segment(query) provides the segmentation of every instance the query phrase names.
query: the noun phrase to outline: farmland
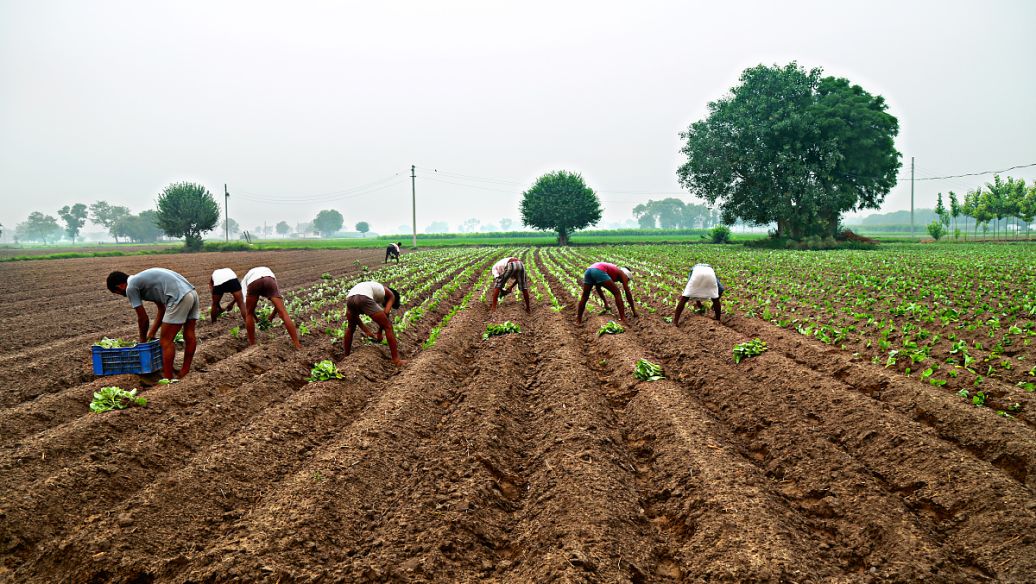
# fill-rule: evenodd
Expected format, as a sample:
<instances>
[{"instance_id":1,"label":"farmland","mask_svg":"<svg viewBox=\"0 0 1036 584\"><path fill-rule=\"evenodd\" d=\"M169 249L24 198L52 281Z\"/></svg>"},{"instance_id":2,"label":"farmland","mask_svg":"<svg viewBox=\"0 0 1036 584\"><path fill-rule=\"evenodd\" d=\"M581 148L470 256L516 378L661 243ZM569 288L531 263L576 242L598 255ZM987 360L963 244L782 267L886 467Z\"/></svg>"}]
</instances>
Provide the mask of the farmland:
<instances>
[{"instance_id":1,"label":"farmland","mask_svg":"<svg viewBox=\"0 0 1036 584\"><path fill-rule=\"evenodd\" d=\"M0 399L0 580L17 581L281 580L416 581L921 581L1031 581L1036 569L1036 435L1032 383L1036 381L1036 260L1032 245L884 246L881 251L785 252L714 246L444 248L404 255L402 263L382 266L382 249L221 253L0 263L0 379L5 390ZM103 276L111 269L134 271L155 264L178 270L202 290L212 268L268 265L277 274L290 312L309 331L294 352L280 326L261 333L258 347L247 347L237 314L200 324L195 371L179 384L160 385L155 376L94 377L88 363L89 345L103 336L131 337L136 329L126 301L103 290ZM405 368L391 366L385 348L356 341L353 354L344 359L341 343L345 293L353 283L373 277L403 291L404 307L394 318ZM582 269L601 258L632 267L639 319L600 335L613 318L592 299L587 323L573 322ZM691 264L711 263L726 286L723 321L688 314L677 329L667 322ZM534 303L530 316L509 296L493 315L484 305L490 265L508 252L525 259ZM111 384L140 391L148 405L102 414L90 413L91 394ZM335 360L344 378L308 383L314 362ZM767 349L735 364L732 348L757 338ZM637 380L633 366L642 358L661 368L660 374ZM515 323L521 332L485 337L486 324Z\"/></svg>"}]
</instances>

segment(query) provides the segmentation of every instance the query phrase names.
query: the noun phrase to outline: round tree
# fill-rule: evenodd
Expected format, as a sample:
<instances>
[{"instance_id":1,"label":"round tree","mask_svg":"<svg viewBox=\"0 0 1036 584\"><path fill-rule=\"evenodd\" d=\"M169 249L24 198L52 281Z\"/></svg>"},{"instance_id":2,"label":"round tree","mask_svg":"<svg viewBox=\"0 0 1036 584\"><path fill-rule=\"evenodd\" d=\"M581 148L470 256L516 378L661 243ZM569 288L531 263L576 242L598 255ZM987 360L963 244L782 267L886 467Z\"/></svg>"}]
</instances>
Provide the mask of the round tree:
<instances>
[{"instance_id":1,"label":"round tree","mask_svg":"<svg viewBox=\"0 0 1036 584\"><path fill-rule=\"evenodd\" d=\"M287 235L290 231L290 227L287 222L282 220L276 224L275 231L282 237Z\"/></svg>"},{"instance_id":2,"label":"round tree","mask_svg":"<svg viewBox=\"0 0 1036 584\"><path fill-rule=\"evenodd\" d=\"M601 219L602 211L598 197L595 192L586 185L581 175L561 170L549 173L540 177L530 189L524 192L520 207L523 224L539 230L556 231L560 245L568 245L570 232L596 224Z\"/></svg>"},{"instance_id":3,"label":"round tree","mask_svg":"<svg viewBox=\"0 0 1036 584\"><path fill-rule=\"evenodd\" d=\"M185 247L190 250L199 250L202 245L202 234L215 228L220 219L220 209L211 193L204 186L194 183L182 182L168 185L159 196L157 202L157 224L167 236L176 238L183 237L185 241Z\"/></svg>"},{"instance_id":4,"label":"round tree","mask_svg":"<svg viewBox=\"0 0 1036 584\"><path fill-rule=\"evenodd\" d=\"M729 96L709 104L709 117L691 125L681 137L687 141L682 151L688 159L676 172L683 186L712 204L718 201L724 222L731 224L738 219L755 224L777 224L777 235L797 239L810 235L835 235L842 212L879 207L895 183L901 162L893 141L898 133L898 120L888 113L885 101L842 78L822 77L820 69L804 70L794 62L783 67L759 66L745 70Z\"/></svg>"},{"instance_id":5,"label":"round tree","mask_svg":"<svg viewBox=\"0 0 1036 584\"><path fill-rule=\"evenodd\" d=\"M335 210L321 210L313 221L313 227L324 237L328 237L341 229L344 219L341 213Z\"/></svg>"},{"instance_id":6,"label":"round tree","mask_svg":"<svg viewBox=\"0 0 1036 584\"><path fill-rule=\"evenodd\" d=\"M356 230L365 236L366 233L370 231L370 226L368 222L364 221L359 221L355 226Z\"/></svg>"}]
</instances>

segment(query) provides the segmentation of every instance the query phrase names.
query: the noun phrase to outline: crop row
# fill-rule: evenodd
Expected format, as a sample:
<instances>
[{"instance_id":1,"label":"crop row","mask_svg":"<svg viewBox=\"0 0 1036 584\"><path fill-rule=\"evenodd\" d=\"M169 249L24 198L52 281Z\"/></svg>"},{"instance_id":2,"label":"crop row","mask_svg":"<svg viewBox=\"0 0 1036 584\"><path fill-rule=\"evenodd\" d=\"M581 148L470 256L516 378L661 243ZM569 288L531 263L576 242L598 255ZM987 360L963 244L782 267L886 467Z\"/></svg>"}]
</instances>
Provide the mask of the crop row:
<instances>
[{"instance_id":1,"label":"crop row","mask_svg":"<svg viewBox=\"0 0 1036 584\"><path fill-rule=\"evenodd\" d=\"M716 246L609 246L589 248L543 250L539 255L544 265L573 297L578 297L582 271L594 261L608 261L629 266L635 272L634 293L639 309L649 315L658 312L668 321L691 267L699 262L712 264L727 290L722 303L725 313L760 319L847 351L878 365L937 386L946 386L970 400L981 402L992 391L1008 403L1036 387L1036 266L1030 259L1031 249L1014 246L961 246L956 249L921 249L894 246L878 251L797 252L762 250L740 250Z\"/></svg>"}]
</instances>

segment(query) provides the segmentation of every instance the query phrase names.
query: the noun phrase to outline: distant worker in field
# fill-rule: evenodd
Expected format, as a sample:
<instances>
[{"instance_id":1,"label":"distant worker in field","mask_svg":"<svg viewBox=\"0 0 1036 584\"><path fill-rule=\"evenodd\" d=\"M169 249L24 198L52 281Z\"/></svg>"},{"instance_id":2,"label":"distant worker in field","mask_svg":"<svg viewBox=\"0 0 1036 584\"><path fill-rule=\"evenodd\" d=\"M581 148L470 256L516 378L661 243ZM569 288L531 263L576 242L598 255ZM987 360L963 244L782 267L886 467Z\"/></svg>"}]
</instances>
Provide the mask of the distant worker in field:
<instances>
[{"instance_id":1,"label":"distant worker in field","mask_svg":"<svg viewBox=\"0 0 1036 584\"><path fill-rule=\"evenodd\" d=\"M399 367L405 364L399 357L397 341L389 315L392 309L401 305L401 296L399 292L378 282L369 281L359 283L349 290L346 301L347 311L346 316L348 327L343 339L345 356L350 354L354 332L357 326L369 337L380 343L384 332L389 346L392 362ZM379 328L377 334L373 333L360 319L360 315L368 315Z\"/></svg>"},{"instance_id":2,"label":"distant worker in field","mask_svg":"<svg viewBox=\"0 0 1036 584\"><path fill-rule=\"evenodd\" d=\"M279 315L296 349L301 348L297 330L284 304L275 275L268 267L255 267L248 271L242 280L242 284L245 308L245 319L248 341L250 345L256 345L256 310L259 299L264 297L270 300L275 309L270 318L271 321Z\"/></svg>"},{"instance_id":3,"label":"distant worker in field","mask_svg":"<svg viewBox=\"0 0 1036 584\"><path fill-rule=\"evenodd\" d=\"M154 338L161 326L159 341L162 350L163 376L167 379L174 380L175 337L182 328L185 348L183 362L177 377L185 377L189 372L197 344L196 335L196 325L200 310L200 300L194 287L181 275L165 268L149 268L132 276L120 271L113 271L108 275L106 284L109 291L127 297L131 306L136 312L140 343ZM143 305L144 300L156 303L157 313L153 325Z\"/></svg>"},{"instance_id":4,"label":"distant worker in field","mask_svg":"<svg viewBox=\"0 0 1036 584\"><path fill-rule=\"evenodd\" d=\"M607 302L602 291L602 287L607 289L613 294L618 311L620 320L626 322L624 306L617 283L621 283L634 318L637 316L633 296L629 286L633 273L627 268L604 262L597 262L589 267L584 274L582 292L577 311L577 323L581 323L586 304L594 288L607 309Z\"/></svg>"},{"instance_id":5,"label":"distant worker in field","mask_svg":"<svg viewBox=\"0 0 1036 584\"><path fill-rule=\"evenodd\" d=\"M518 257L508 257L500 260L492 267L492 273L494 277L494 284L491 296L491 302L490 311L496 311L498 296L507 296L516 285L523 294L526 312L531 314L529 293L524 265ZM510 287L506 286L509 280L513 280Z\"/></svg>"},{"instance_id":6,"label":"distant worker in field","mask_svg":"<svg viewBox=\"0 0 1036 584\"><path fill-rule=\"evenodd\" d=\"M707 264L700 263L693 266L689 274L689 280L678 302L673 320L674 326L678 326L683 311L688 300L694 300L697 312L704 313L704 308L701 300L711 300L716 321L721 319L721 306L720 299L724 291L724 287L718 278L713 268Z\"/></svg>"},{"instance_id":7,"label":"distant worker in field","mask_svg":"<svg viewBox=\"0 0 1036 584\"><path fill-rule=\"evenodd\" d=\"M394 258L398 264L399 262L401 251L402 242L397 242L395 243L391 243L387 246L385 259L383 263L387 263L390 258Z\"/></svg>"},{"instance_id":8,"label":"distant worker in field","mask_svg":"<svg viewBox=\"0 0 1036 584\"><path fill-rule=\"evenodd\" d=\"M224 312L228 312L236 305L243 318L245 317L245 304L241 284L235 272L228 267L214 270L210 278L209 287L212 299L212 305L210 311L210 318L212 322L216 322L219 316ZM232 301L225 307L221 306L222 297L226 294L232 294Z\"/></svg>"}]
</instances>

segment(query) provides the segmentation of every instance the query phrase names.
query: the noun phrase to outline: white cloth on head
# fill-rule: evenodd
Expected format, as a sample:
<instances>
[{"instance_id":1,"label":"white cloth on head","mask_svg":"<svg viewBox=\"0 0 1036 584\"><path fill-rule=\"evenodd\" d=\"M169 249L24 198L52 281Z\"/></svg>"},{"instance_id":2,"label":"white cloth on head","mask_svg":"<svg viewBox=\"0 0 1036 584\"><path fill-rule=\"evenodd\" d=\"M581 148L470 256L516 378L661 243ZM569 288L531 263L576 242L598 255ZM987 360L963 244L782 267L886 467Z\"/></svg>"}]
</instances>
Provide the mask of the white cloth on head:
<instances>
[{"instance_id":1,"label":"white cloth on head","mask_svg":"<svg viewBox=\"0 0 1036 584\"><path fill-rule=\"evenodd\" d=\"M691 271L688 282L681 296L691 299L714 299L719 297L719 284L714 269L707 264L696 264Z\"/></svg>"},{"instance_id":2,"label":"white cloth on head","mask_svg":"<svg viewBox=\"0 0 1036 584\"><path fill-rule=\"evenodd\" d=\"M368 281L359 283L349 290L347 294L347 298L357 295L362 295L371 298L381 306L385 306L385 287L380 283L372 281Z\"/></svg>"},{"instance_id":3,"label":"white cloth on head","mask_svg":"<svg viewBox=\"0 0 1036 584\"><path fill-rule=\"evenodd\" d=\"M231 268L221 268L213 271L212 276L213 285L218 286L234 279L238 279L236 274Z\"/></svg>"},{"instance_id":4,"label":"white cloth on head","mask_svg":"<svg viewBox=\"0 0 1036 584\"><path fill-rule=\"evenodd\" d=\"M507 264L512 261L512 257L507 257L500 260L492 266L492 273L494 277L498 277L502 276L506 268Z\"/></svg>"}]
</instances>

